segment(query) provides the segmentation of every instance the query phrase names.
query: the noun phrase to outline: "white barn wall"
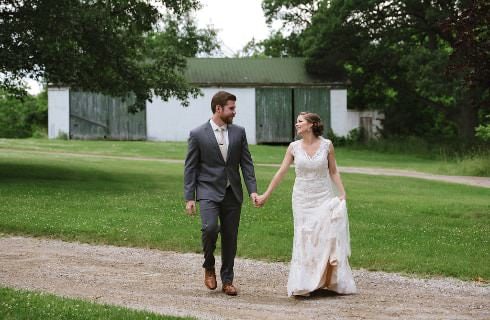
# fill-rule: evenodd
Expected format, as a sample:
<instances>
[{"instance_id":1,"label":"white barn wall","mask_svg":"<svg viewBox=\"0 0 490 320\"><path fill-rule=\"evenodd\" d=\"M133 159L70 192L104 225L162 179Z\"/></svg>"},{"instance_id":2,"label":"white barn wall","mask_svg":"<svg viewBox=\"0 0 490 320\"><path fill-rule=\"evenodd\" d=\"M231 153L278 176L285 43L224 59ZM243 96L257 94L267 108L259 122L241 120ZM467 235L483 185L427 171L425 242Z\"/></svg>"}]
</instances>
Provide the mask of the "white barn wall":
<instances>
[{"instance_id":1,"label":"white barn wall","mask_svg":"<svg viewBox=\"0 0 490 320\"><path fill-rule=\"evenodd\" d=\"M330 93L331 103L331 126L335 135L340 136L347 136L350 131L360 127L360 121L361 117L371 117L372 119L373 133L376 134L378 132L377 127L381 128L382 124L381 119L385 118L382 113L376 110L356 111L347 109L347 89L332 89Z\"/></svg>"},{"instance_id":2,"label":"white barn wall","mask_svg":"<svg viewBox=\"0 0 490 320\"><path fill-rule=\"evenodd\" d=\"M249 144L256 144L255 99L255 88L201 88L204 95L192 100L191 98L189 107L182 107L177 99L171 99L166 102L159 98L154 98L152 103L147 102L146 106L147 128L147 139L161 141L186 141L188 137L190 130L202 124L212 116L211 107L211 99L214 94L221 90L227 91L237 96L237 114L233 122L245 128Z\"/></svg>"},{"instance_id":3,"label":"white barn wall","mask_svg":"<svg viewBox=\"0 0 490 320\"><path fill-rule=\"evenodd\" d=\"M49 139L55 139L65 134L69 137L69 88L65 87L48 87L48 135Z\"/></svg>"},{"instance_id":4,"label":"white barn wall","mask_svg":"<svg viewBox=\"0 0 490 320\"><path fill-rule=\"evenodd\" d=\"M347 124L348 119L347 106L347 89L332 89L330 92L330 96L331 128L335 135L340 136L346 136L350 130Z\"/></svg>"},{"instance_id":5,"label":"white barn wall","mask_svg":"<svg viewBox=\"0 0 490 320\"><path fill-rule=\"evenodd\" d=\"M368 117L372 118L372 128L375 135L379 132L378 128L382 128L382 121L384 118L384 114L377 110L369 110L361 111L349 110L347 113L346 129L349 131L360 127L360 119L363 117Z\"/></svg>"},{"instance_id":6,"label":"white barn wall","mask_svg":"<svg viewBox=\"0 0 490 320\"><path fill-rule=\"evenodd\" d=\"M360 112L358 111L353 110L349 110L347 113L346 129L349 131L360 127Z\"/></svg>"}]
</instances>

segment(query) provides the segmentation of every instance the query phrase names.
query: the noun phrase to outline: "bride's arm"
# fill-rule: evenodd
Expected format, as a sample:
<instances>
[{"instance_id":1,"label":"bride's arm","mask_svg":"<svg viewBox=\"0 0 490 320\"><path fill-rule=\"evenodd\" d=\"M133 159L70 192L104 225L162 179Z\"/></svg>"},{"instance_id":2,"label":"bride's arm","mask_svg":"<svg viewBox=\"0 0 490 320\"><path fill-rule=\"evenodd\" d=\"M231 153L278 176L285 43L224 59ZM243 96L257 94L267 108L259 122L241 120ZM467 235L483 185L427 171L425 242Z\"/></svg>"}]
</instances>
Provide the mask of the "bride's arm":
<instances>
[{"instance_id":1,"label":"bride's arm","mask_svg":"<svg viewBox=\"0 0 490 320\"><path fill-rule=\"evenodd\" d=\"M332 142L329 147L328 160L328 167L331 178L340 193L339 198L340 199L346 199L346 195L345 191L336 163L334 149Z\"/></svg>"},{"instance_id":2,"label":"bride's arm","mask_svg":"<svg viewBox=\"0 0 490 320\"><path fill-rule=\"evenodd\" d=\"M280 183L284 176L287 172L290 166L294 160L292 153L292 146L290 145L287 150L281 165L271 181L267 189L263 195L259 196L257 201L259 205L263 205L271 195L274 190Z\"/></svg>"}]
</instances>

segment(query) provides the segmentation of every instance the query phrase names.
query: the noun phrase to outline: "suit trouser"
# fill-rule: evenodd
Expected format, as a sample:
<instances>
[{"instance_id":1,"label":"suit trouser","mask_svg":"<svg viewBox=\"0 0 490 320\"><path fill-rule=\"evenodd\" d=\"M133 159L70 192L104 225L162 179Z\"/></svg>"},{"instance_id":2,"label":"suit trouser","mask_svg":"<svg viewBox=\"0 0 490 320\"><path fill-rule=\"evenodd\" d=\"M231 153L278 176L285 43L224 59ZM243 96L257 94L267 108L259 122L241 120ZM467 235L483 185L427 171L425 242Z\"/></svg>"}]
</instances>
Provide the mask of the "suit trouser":
<instances>
[{"instance_id":1,"label":"suit trouser","mask_svg":"<svg viewBox=\"0 0 490 320\"><path fill-rule=\"evenodd\" d=\"M218 233L221 233L221 251L222 264L220 272L221 279L223 283L232 283L234 276L233 267L237 249L237 239L241 208L241 204L236 198L230 186L228 187L223 202L215 202L210 200L200 199L200 212L202 224L202 242L205 260L203 266L206 269L212 269L215 265L214 251L216 247Z\"/></svg>"}]
</instances>

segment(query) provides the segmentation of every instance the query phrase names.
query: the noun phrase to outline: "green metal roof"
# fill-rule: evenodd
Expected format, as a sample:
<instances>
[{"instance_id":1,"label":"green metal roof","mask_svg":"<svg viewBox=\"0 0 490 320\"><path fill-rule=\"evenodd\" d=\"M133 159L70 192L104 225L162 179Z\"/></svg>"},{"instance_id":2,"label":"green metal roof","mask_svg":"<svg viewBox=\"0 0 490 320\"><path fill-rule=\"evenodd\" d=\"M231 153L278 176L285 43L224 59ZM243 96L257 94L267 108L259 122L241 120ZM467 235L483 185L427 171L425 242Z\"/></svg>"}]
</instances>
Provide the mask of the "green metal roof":
<instances>
[{"instance_id":1,"label":"green metal roof","mask_svg":"<svg viewBox=\"0 0 490 320\"><path fill-rule=\"evenodd\" d=\"M341 82L329 82L314 78L305 71L305 58L188 58L185 76L190 83L201 86L236 86L240 87L285 86L346 86Z\"/></svg>"}]
</instances>

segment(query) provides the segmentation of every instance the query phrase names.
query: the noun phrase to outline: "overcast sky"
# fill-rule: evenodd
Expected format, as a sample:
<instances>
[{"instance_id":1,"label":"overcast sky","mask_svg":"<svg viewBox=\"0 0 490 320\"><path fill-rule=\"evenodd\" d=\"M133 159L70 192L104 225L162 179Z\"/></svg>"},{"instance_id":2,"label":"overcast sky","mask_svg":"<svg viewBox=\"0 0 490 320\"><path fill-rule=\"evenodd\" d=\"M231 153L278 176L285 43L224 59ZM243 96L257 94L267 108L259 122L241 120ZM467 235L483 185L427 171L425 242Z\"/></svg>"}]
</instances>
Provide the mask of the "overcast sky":
<instances>
[{"instance_id":1,"label":"overcast sky","mask_svg":"<svg viewBox=\"0 0 490 320\"><path fill-rule=\"evenodd\" d=\"M238 51L243 48L245 44L253 38L256 40L262 40L266 38L270 32L266 24L264 15L261 6L262 0L200 0L203 6L196 16L199 28L208 25L213 26L218 32L218 37L222 44L221 50L224 56L231 56Z\"/></svg>"},{"instance_id":2,"label":"overcast sky","mask_svg":"<svg viewBox=\"0 0 490 320\"><path fill-rule=\"evenodd\" d=\"M270 32L265 22L265 18L261 6L262 0L200 0L203 7L195 15L199 27L205 28L208 24L218 31L218 38L221 43L221 55L229 57L240 50L253 38L260 40L266 39ZM28 91L32 94L38 94L41 89L38 83L34 81L28 81L28 85L32 88Z\"/></svg>"}]
</instances>

